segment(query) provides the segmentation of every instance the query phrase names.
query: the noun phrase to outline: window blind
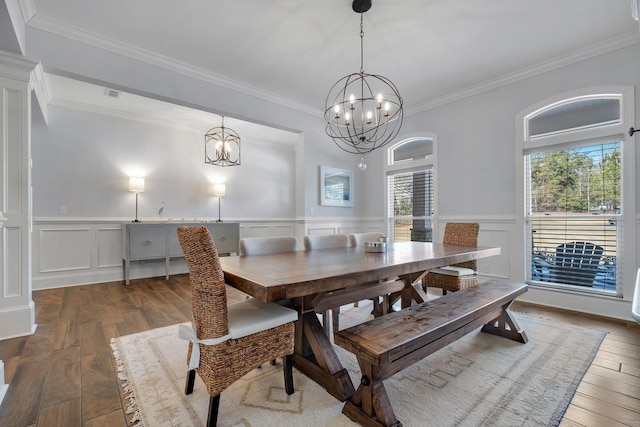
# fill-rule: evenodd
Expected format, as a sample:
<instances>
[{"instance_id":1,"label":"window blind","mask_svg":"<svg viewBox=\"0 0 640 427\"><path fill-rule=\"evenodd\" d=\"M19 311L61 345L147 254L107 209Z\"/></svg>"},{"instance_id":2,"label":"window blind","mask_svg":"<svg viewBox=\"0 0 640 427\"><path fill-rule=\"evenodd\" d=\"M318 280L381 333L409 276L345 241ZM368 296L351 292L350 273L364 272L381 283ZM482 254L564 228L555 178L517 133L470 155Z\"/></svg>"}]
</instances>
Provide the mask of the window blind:
<instances>
[{"instance_id":1,"label":"window blind","mask_svg":"<svg viewBox=\"0 0 640 427\"><path fill-rule=\"evenodd\" d=\"M393 241L419 241L432 242L432 232L431 219L434 201L433 194L434 183L433 178L433 172L430 168L425 170L392 174L388 175L388 198L389 204L388 208L389 224L389 235L393 235Z\"/></svg>"}]
</instances>

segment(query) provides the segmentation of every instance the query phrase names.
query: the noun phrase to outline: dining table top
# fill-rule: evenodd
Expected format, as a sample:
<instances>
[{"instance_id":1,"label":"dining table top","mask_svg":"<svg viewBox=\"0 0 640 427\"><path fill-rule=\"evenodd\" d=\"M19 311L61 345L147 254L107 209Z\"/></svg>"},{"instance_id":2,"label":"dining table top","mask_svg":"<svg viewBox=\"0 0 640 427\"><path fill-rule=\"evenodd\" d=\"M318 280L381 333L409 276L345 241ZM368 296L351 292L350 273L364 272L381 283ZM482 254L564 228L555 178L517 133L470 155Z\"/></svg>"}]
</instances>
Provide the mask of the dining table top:
<instances>
[{"instance_id":1,"label":"dining table top","mask_svg":"<svg viewBox=\"0 0 640 427\"><path fill-rule=\"evenodd\" d=\"M221 257L220 261L227 283L254 297L266 302L270 302L327 292L398 276L417 275L434 268L487 257L500 255L500 247L478 246L462 246L438 243L420 242L396 242L387 244L386 252L365 252L362 247L335 248L306 251L297 251L263 255L247 256Z\"/></svg>"}]
</instances>

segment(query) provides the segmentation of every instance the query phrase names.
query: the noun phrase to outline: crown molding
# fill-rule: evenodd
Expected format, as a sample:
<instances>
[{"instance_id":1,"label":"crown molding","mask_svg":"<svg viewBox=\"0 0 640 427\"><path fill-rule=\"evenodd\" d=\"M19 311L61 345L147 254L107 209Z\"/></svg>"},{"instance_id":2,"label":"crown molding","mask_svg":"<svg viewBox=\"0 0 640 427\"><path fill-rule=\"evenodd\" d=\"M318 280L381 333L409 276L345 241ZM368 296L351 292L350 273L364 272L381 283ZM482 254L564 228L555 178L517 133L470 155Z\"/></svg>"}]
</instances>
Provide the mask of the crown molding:
<instances>
[{"instance_id":1,"label":"crown molding","mask_svg":"<svg viewBox=\"0 0 640 427\"><path fill-rule=\"evenodd\" d=\"M21 55L6 51L0 50L0 76L14 79L29 82L31 78L31 73L38 64L38 62L28 59Z\"/></svg>"},{"instance_id":2,"label":"crown molding","mask_svg":"<svg viewBox=\"0 0 640 427\"><path fill-rule=\"evenodd\" d=\"M34 17L36 13L35 0L19 0L19 3L23 17L25 25L29 23L30 20Z\"/></svg>"},{"instance_id":3,"label":"crown molding","mask_svg":"<svg viewBox=\"0 0 640 427\"><path fill-rule=\"evenodd\" d=\"M178 121L173 121L162 118L162 119L147 115L134 113L129 111L103 107L92 104L68 100L54 97L49 100L49 105L53 105L76 110L84 111L90 113L109 116L127 120L140 122L157 126L161 126L191 132L199 132L192 128L184 125Z\"/></svg>"},{"instance_id":4,"label":"crown molding","mask_svg":"<svg viewBox=\"0 0 640 427\"><path fill-rule=\"evenodd\" d=\"M42 99L49 99L48 104L95 114L108 116L131 121L135 121L156 126L160 126L183 131L195 133L200 133L200 130L194 128L183 124L183 122L166 119L143 114L134 113L130 111L116 109L99 106L92 104L58 98L46 97ZM294 150L297 144L286 141L275 141L267 139L255 133L244 133L241 135L243 143L248 143L266 146L274 148ZM45 88L45 93L48 93Z\"/></svg>"},{"instance_id":5,"label":"crown molding","mask_svg":"<svg viewBox=\"0 0 640 427\"><path fill-rule=\"evenodd\" d=\"M324 116L321 110L251 85L223 76L208 71L122 42L111 39L90 31L66 24L48 17L36 14L34 0L19 0L26 20L29 26L89 45L153 65L222 87L252 96L315 116ZM629 46L640 42L640 33L633 32L591 46L508 74L438 97L414 107L406 108L404 113L408 117L469 97L582 61L594 57Z\"/></svg>"},{"instance_id":6,"label":"crown molding","mask_svg":"<svg viewBox=\"0 0 640 427\"><path fill-rule=\"evenodd\" d=\"M322 111L266 90L237 81L173 59L106 37L90 31L66 24L48 17L36 14L28 23L30 27L61 36L91 46L147 63L222 87L252 96L315 116L323 116Z\"/></svg>"},{"instance_id":7,"label":"crown molding","mask_svg":"<svg viewBox=\"0 0 640 427\"><path fill-rule=\"evenodd\" d=\"M406 115L410 116L472 96L513 83L547 72L557 69L591 58L629 46L640 42L640 33L633 32L574 52L568 55L561 56L499 77L494 79L488 80L480 84L471 86L434 99L406 110Z\"/></svg>"},{"instance_id":8,"label":"crown molding","mask_svg":"<svg viewBox=\"0 0 640 427\"><path fill-rule=\"evenodd\" d=\"M43 71L42 66L39 62L31 73L31 84L37 100L41 113L46 124L48 124L48 104L51 98L49 87Z\"/></svg>"}]
</instances>

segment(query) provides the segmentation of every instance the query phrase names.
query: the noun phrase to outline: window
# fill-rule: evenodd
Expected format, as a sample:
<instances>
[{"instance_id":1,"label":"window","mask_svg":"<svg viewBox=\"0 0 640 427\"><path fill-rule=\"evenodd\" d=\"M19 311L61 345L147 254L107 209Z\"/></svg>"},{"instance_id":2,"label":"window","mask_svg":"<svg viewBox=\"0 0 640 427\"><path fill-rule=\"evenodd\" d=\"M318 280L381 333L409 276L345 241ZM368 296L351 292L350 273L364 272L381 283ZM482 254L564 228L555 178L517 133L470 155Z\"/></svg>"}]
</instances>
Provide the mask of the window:
<instances>
[{"instance_id":1,"label":"window","mask_svg":"<svg viewBox=\"0 0 640 427\"><path fill-rule=\"evenodd\" d=\"M524 117L524 138L523 149L524 161L526 245L526 280L533 284L574 290L582 292L621 295L623 287L621 266L625 254L623 236L624 217L623 174L624 138L620 131L623 127L623 94L607 93L568 98L545 106Z\"/></svg>"},{"instance_id":2,"label":"window","mask_svg":"<svg viewBox=\"0 0 640 427\"><path fill-rule=\"evenodd\" d=\"M434 203L434 174L432 161L433 157L433 138L418 138L401 142L388 149L387 186L387 192L389 225L388 236L394 241L432 241L432 219Z\"/></svg>"}]
</instances>

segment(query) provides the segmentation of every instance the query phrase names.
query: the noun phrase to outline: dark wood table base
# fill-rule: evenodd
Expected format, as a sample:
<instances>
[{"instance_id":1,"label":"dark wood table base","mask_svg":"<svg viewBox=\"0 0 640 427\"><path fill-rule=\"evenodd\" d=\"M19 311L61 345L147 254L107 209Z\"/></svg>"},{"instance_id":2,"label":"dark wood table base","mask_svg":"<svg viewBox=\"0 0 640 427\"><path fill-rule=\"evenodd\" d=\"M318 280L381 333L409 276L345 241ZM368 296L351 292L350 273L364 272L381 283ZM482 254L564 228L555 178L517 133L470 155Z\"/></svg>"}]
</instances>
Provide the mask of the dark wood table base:
<instances>
[{"instance_id":1,"label":"dark wood table base","mask_svg":"<svg viewBox=\"0 0 640 427\"><path fill-rule=\"evenodd\" d=\"M332 345L314 311L303 312L296 325L296 340L302 341L302 345L296 345L293 361L296 368L322 386L333 396L340 401L346 401L354 394L355 389L347 371L342 365L333 349Z\"/></svg>"}]
</instances>

